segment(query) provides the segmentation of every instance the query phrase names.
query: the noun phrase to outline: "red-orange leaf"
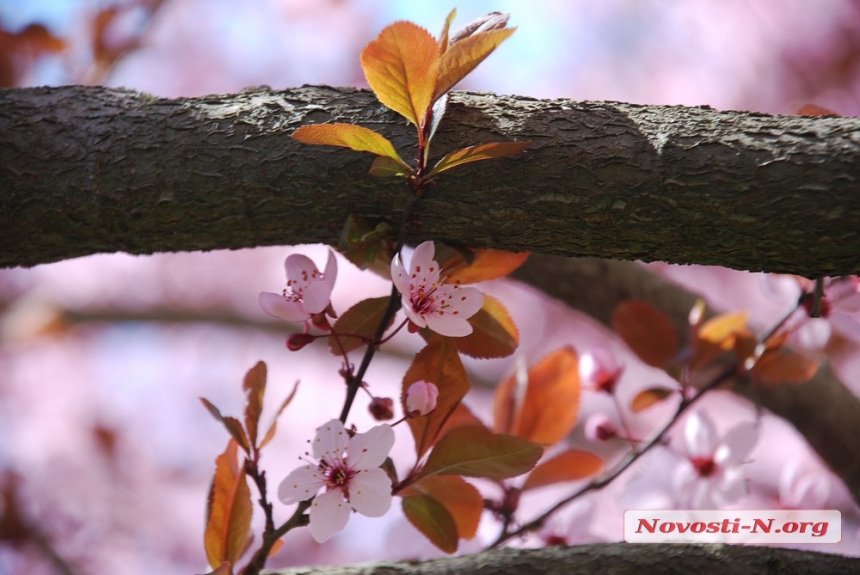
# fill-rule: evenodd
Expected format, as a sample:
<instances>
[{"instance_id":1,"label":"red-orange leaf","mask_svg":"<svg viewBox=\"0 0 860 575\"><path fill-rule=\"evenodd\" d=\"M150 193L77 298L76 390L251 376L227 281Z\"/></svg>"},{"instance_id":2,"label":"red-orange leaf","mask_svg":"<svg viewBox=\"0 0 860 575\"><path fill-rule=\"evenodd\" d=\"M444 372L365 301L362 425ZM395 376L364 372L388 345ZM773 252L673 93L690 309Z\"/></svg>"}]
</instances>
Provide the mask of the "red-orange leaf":
<instances>
[{"instance_id":1,"label":"red-orange leaf","mask_svg":"<svg viewBox=\"0 0 860 575\"><path fill-rule=\"evenodd\" d=\"M454 339L455 345L460 352L471 357L483 359L507 357L517 349L519 342L519 331L504 307L497 299L485 294L482 308L468 320L474 329L470 335Z\"/></svg>"},{"instance_id":2,"label":"red-orange leaf","mask_svg":"<svg viewBox=\"0 0 860 575\"><path fill-rule=\"evenodd\" d=\"M465 164L478 161L505 157L513 155L526 148L531 144L531 141L523 142L503 142L489 143L467 147L451 152L438 161L427 177L432 177L455 167Z\"/></svg>"},{"instance_id":3,"label":"red-orange leaf","mask_svg":"<svg viewBox=\"0 0 860 575\"><path fill-rule=\"evenodd\" d=\"M298 385L298 381L296 381L292 390L282 403L276 412L273 417L272 422L258 448L261 449L267 445L275 435L277 427L277 420L286 407L291 403L297 391Z\"/></svg>"},{"instance_id":4,"label":"red-orange leaf","mask_svg":"<svg viewBox=\"0 0 860 575\"><path fill-rule=\"evenodd\" d=\"M496 47L513 34L516 28L505 28L478 33L460 40L451 45L442 56L439 66L439 76L433 95L433 101L449 91L488 56L494 51Z\"/></svg>"},{"instance_id":5,"label":"red-orange leaf","mask_svg":"<svg viewBox=\"0 0 860 575\"><path fill-rule=\"evenodd\" d=\"M838 117L839 114L827 108L814 104L809 103L802 106L798 111L798 115L818 117L827 116Z\"/></svg>"},{"instance_id":6,"label":"red-orange leaf","mask_svg":"<svg viewBox=\"0 0 860 575\"><path fill-rule=\"evenodd\" d=\"M426 477L412 484L401 492L403 497L419 494L428 495L436 499L448 509L455 521L459 537L463 539L471 539L475 536L483 511L483 498L478 490L459 476L448 475Z\"/></svg>"},{"instance_id":7,"label":"red-orange leaf","mask_svg":"<svg viewBox=\"0 0 860 575\"><path fill-rule=\"evenodd\" d=\"M207 409L217 420L221 421L228 432L238 444L247 453L251 452L247 436L239 420L231 416L223 416L215 405L210 402L206 399L201 397L201 401Z\"/></svg>"},{"instance_id":8,"label":"red-orange leaf","mask_svg":"<svg viewBox=\"0 0 860 575\"><path fill-rule=\"evenodd\" d=\"M438 254L440 264L446 277L446 283L453 284L468 284L495 279L506 276L522 265L529 256L531 252L509 252L501 250L485 249L473 250L471 262L467 261L463 254L454 250L440 248Z\"/></svg>"},{"instance_id":9,"label":"red-orange leaf","mask_svg":"<svg viewBox=\"0 0 860 575\"><path fill-rule=\"evenodd\" d=\"M438 548L447 553L453 553L457 551L458 545L458 535L456 522L451 514L443 504L429 495L418 494L402 498L402 509L407 519Z\"/></svg>"},{"instance_id":10,"label":"red-orange leaf","mask_svg":"<svg viewBox=\"0 0 860 575\"><path fill-rule=\"evenodd\" d=\"M402 389L403 397L410 385L420 380L432 383L439 389L436 408L425 416L406 419L415 440L416 452L419 459L433 445L443 425L468 391L469 387L468 377L455 346L451 338L438 337L418 353L404 377Z\"/></svg>"},{"instance_id":11,"label":"red-orange leaf","mask_svg":"<svg viewBox=\"0 0 860 575\"><path fill-rule=\"evenodd\" d=\"M576 423L579 411L580 395L580 384L577 353L571 348L565 347L550 354L528 370L527 381L519 381L516 373L498 386L495 396L494 411L495 431L516 435L544 445L552 445L568 435Z\"/></svg>"},{"instance_id":12,"label":"red-orange leaf","mask_svg":"<svg viewBox=\"0 0 860 575\"><path fill-rule=\"evenodd\" d=\"M604 467L604 461L596 455L590 452L573 449L569 449L538 465L531 472L522 488L523 491L562 482L582 480L600 473Z\"/></svg>"},{"instance_id":13,"label":"red-orange leaf","mask_svg":"<svg viewBox=\"0 0 860 575\"><path fill-rule=\"evenodd\" d=\"M438 79L440 50L436 41L428 31L412 22L399 21L386 27L377 38L367 45L361 55L361 61L367 81L381 103L398 113L417 126L421 126L425 119L425 115L433 100L433 95Z\"/></svg>"},{"instance_id":14,"label":"red-orange leaf","mask_svg":"<svg viewBox=\"0 0 860 575\"><path fill-rule=\"evenodd\" d=\"M817 360L785 348L767 350L752 368L751 374L756 383L766 386L774 386L786 383L800 383L808 381L816 374L819 364Z\"/></svg>"},{"instance_id":15,"label":"red-orange leaf","mask_svg":"<svg viewBox=\"0 0 860 575\"><path fill-rule=\"evenodd\" d=\"M631 412L638 413L657 403L661 402L675 393L677 390L661 387L654 387L642 391L637 394L631 402Z\"/></svg>"},{"instance_id":16,"label":"red-orange leaf","mask_svg":"<svg viewBox=\"0 0 860 575\"><path fill-rule=\"evenodd\" d=\"M459 403L440 430L438 436L442 437L450 431L459 427L474 426L484 426L484 423L478 418L473 413L464 403Z\"/></svg>"},{"instance_id":17,"label":"red-orange leaf","mask_svg":"<svg viewBox=\"0 0 860 575\"><path fill-rule=\"evenodd\" d=\"M506 479L526 473L532 469L543 453L541 446L522 438L511 435L493 433L483 426L470 426L455 429L446 434L436 443L425 464L418 474L418 478L434 475L460 475L470 477L480 477L497 480Z\"/></svg>"},{"instance_id":18,"label":"red-orange leaf","mask_svg":"<svg viewBox=\"0 0 860 575\"><path fill-rule=\"evenodd\" d=\"M617 305L612 320L612 325L625 342L645 363L654 367L663 368L676 356L679 350L679 339L676 331L670 319L662 312L647 302L639 300L629 300Z\"/></svg>"},{"instance_id":19,"label":"red-orange leaf","mask_svg":"<svg viewBox=\"0 0 860 575\"><path fill-rule=\"evenodd\" d=\"M334 355L339 355L343 352L349 352L367 343L367 339L374 337L376 331L388 305L389 296L362 300L353 306L340 316L333 326L333 331L339 334L352 334L364 336L365 340L359 337L338 336L329 338L329 349Z\"/></svg>"},{"instance_id":20,"label":"red-orange leaf","mask_svg":"<svg viewBox=\"0 0 860 575\"><path fill-rule=\"evenodd\" d=\"M302 125L292 134L292 138L305 144L342 146L358 151L369 152L380 156L389 158L407 172L412 171L400 157L389 140L377 132L361 126L342 123Z\"/></svg>"},{"instance_id":21,"label":"red-orange leaf","mask_svg":"<svg viewBox=\"0 0 860 575\"><path fill-rule=\"evenodd\" d=\"M253 508L250 491L244 473L237 458L238 447L235 441L231 439L224 453L217 458L215 473L208 500L206 527L204 537L204 546L210 566L219 566L225 561L235 564L245 549L248 541Z\"/></svg>"},{"instance_id":22,"label":"red-orange leaf","mask_svg":"<svg viewBox=\"0 0 860 575\"><path fill-rule=\"evenodd\" d=\"M257 446L257 440L259 420L263 407L264 396L266 387L267 369L265 362L259 361L252 369L247 372L243 382L243 388L246 394L247 400L245 411L245 428L247 431L250 445Z\"/></svg>"}]
</instances>

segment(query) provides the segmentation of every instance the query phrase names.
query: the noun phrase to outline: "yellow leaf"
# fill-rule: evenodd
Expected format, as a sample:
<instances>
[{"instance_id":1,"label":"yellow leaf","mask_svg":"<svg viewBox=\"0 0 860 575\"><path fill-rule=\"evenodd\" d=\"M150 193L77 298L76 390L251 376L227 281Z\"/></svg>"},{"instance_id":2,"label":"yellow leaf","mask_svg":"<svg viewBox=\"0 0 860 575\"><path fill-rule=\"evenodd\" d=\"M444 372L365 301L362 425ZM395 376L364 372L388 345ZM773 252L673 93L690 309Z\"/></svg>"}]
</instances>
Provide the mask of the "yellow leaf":
<instances>
[{"instance_id":1,"label":"yellow leaf","mask_svg":"<svg viewBox=\"0 0 860 575\"><path fill-rule=\"evenodd\" d=\"M417 126L422 126L427 112L432 103L438 76L440 48L435 39L427 30L411 22L399 21L386 27L377 38L367 45L361 55L361 61L367 81L381 103L398 113Z\"/></svg>"},{"instance_id":2,"label":"yellow leaf","mask_svg":"<svg viewBox=\"0 0 860 575\"><path fill-rule=\"evenodd\" d=\"M638 413L657 403L662 401L672 395L676 391L668 388L656 387L643 390L635 396L631 403L631 412Z\"/></svg>"},{"instance_id":3,"label":"yellow leaf","mask_svg":"<svg viewBox=\"0 0 860 575\"><path fill-rule=\"evenodd\" d=\"M248 540L253 509L250 491L244 473L237 460L238 444L231 439L224 453L216 459L216 469L208 500L206 527L204 537L204 546L210 566L219 566L224 562L235 564L245 550Z\"/></svg>"},{"instance_id":4,"label":"yellow leaf","mask_svg":"<svg viewBox=\"0 0 860 575\"><path fill-rule=\"evenodd\" d=\"M305 125L299 128L292 134L292 138L305 144L342 146L358 151L368 152L392 159L410 173L410 168L399 156L390 141L380 134L372 130L357 125L340 123L328 124Z\"/></svg>"},{"instance_id":5,"label":"yellow leaf","mask_svg":"<svg viewBox=\"0 0 860 575\"><path fill-rule=\"evenodd\" d=\"M496 47L513 34L516 28L506 28L483 32L461 39L450 46L442 56L439 66L439 77L431 100L434 101L450 90L488 56Z\"/></svg>"},{"instance_id":6,"label":"yellow leaf","mask_svg":"<svg viewBox=\"0 0 860 575\"><path fill-rule=\"evenodd\" d=\"M446 171L458 166L469 163L484 160L505 157L512 155L521 151L530 145L531 141L524 142L500 142L490 143L463 148L450 153L445 156L436 164L427 177L432 177Z\"/></svg>"}]
</instances>

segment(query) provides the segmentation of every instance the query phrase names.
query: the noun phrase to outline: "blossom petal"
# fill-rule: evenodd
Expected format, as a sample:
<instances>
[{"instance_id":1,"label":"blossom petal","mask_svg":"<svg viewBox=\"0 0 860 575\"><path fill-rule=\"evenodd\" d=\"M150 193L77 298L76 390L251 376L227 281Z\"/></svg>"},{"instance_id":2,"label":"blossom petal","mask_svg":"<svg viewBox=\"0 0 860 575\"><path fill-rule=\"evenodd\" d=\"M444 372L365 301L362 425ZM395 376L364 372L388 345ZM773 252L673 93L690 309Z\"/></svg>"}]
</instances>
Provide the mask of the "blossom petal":
<instances>
[{"instance_id":1,"label":"blossom petal","mask_svg":"<svg viewBox=\"0 0 860 575\"><path fill-rule=\"evenodd\" d=\"M855 342L860 343L860 315L856 314L844 313L843 309L835 309L829 318L833 328L840 332L843 336L847 337Z\"/></svg>"},{"instance_id":2,"label":"blossom petal","mask_svg":"<svg viewBox=\"0 0 860 575\"><path fill-rule=\"evenodd\" d=\"M347 448L349 467L358 470L377 468L385 461L394 443L395 437L392 429L387 423L372 428L368 432L356 435L350 439Z\"/></svg>"},{"instance_id":3,"label":"blossom petal","mask_svg":"<svg viewBox=\"0 0 860 575\"><path fill-rule=\"evenodd\" d=\"M838 302L836 307L840 310L850 313L856 312L860 312L860 293L851 293L851 294L842 299Z\"/></svg>"},{"instance_id":4,"label":"blossom petal","mask_svg":"<svg viewBox=\"0 0 860 575\"><path fill-rule=\"evenodd\" d=\"M325 273L323 277L309 283L303 294L304 308L308 313L313 314L322 312L329 304L332 292L337 275L337 261L333 253L330 249Z\"/></svg>"},{"instance_id":5,"label":"blossom petal","mask_svg":"<svg viewBox=\"0 0 860 575\"><path fill-rule=\"evenodd\" d=\"M417 268L421 268L420 272L423 272L430 267L433 262L434 264L435 244L431 241L425 241L416 247L412 256L410 266L411 275L417 272Z\"/></svg>"},{"instance_id":6,"label":"blossom petal","mask_svg":"<svg viewBox=\"0 0 860 575\"><path fill-rule=\"evenodd\" d=\"M449 337L460 337L468 335L472 333L473 329L466 319L446 313L445 315L431 314L427 314L424 318L428 327L435 332L441 335Z\"/></svg>"},{"instance_id":7,"label":"blossom petal","mask_svg":"<svg viewBox=\"0 0 860 575\"><path fill-rule=\"evenodd\" d=\"M350 480L349 491L350 504L358 512L369 517L379 517L387 513L390 508L392 499L391 491L392 483L386 472L379 468L360 472Z\"/></svg>"},{"instance_id":8,"label":"blossom petal","mask_svg":"<svg viewBox=\"0 0 860 575\"><path fill-rule=\"evenodd\" d=\"M432 241L427 241L417 246L413 255L410 264L409 285L410 295L415 295L422 287L425 293L429 292L439 281L440 270L439 265L433 258L435 251L435 247Z\"/></svg>"},{"instance_id":9,"label":"blossom petal","mask_svg":"<svg viewBox=\"0 0 860 575\"><path fill-rule=\"evenodd\" d=\"M714 456L715 461L718 465L725 466L739 465L743 462L752 450L756 443L758 438L758 428L754 423L748 422L744 422L732 428L724 437Z\"/></svg>"},{"instance_id":10,"label":"blossom petal","mask_svg":"<svg viewBox=\"0 0 860 575\"><path fill-rule=\"evenodd\" d=\"M269 292L261 292L259 296L259 303L264 312L271 316L291 322L299 322L307 320L310 316L302 308L301 302L289 300L281 295Z\"/></svg>"},{"instance_id":11,"label":"blossom petal","mask_svg":"<svg viewBox=\"0 0 860 575\"><path fill-rule=\"evenodd\" d=\"M348 521L350 513L350 507L339 490L333 490L322 494L314 499L309 512L310 522L309 526L312 537L317 542L322 544L345 527Z\"/></svg>"},{"instance_id":12,"label":"blossom petal","mask_svg":"<svg viewBox=\"0 0 860 575\"><path fill-rule=\"evenodd\" d=\"M745 479L740 469L735 468L733 469L727 469L719 483L715 485L713 491L714 498L721 503L720 507L734 503L740 500L748 493Z\"/></svg>"},{"instance_id":13,"label":"blossom petal","mask_svg":"<svg viewBox=\"0 0 860 575\"><path fill-rule=\"evenodd\" d=\"M473 316L480 310L483 305L484 299L483 293L476 288L453 286L442 286L437 292L442 299L445 313L447 314L456 312L459 317L466 319Z\"/></svg>"},{"instance_id":14,"label":"blossom petal","mask_svg":"<svg viewBox=\"0 0 860 575\"><path fill-rule=\"evenodd\" d=\"M402 307L408 318L411 322L420 327L426 327L427 323L424 316L421 315L416 312L413 307L410 299L406 294L402 298Z\"/></svg>"},{"instance_id":15,"label":"blossom petal","mask_svg":"<svg viewBox=\"0 0 860 575\"><path fill-rule=\"evenodd\" d=\"M306 287L319 275L319 270L311 259L302 254L292 254L285 259L285 268L289 284L292 289L297 292L303 292Z\"/></svg>"},{"instance_id":16,"label":"blossom petal","mask_svg":"<svg viewBox=\"0 0 860 575\"><path fill-rule=\"evenodd\" d=\"M349 438L342 422L337 419L332 419L327 423L317 428L315 437L313 441L312 450L315 458L321 461L324 460L330 463L341 460L344 452L348 446Z\"/></svg>"},{"instance_id":17,"label":"blossom petal","mask_svg":"<svg viewBox=\"0 0 860 575\"><path fill-rule=\"evenodd\" d=\"M400 254L396 254L392 259L390 268L390 272L393 283L404 298L404 308L408 308L409 288L408 274L403 265Z\"/></svg>"},{"instance_id":18,"label":"blossom petal","mask_svg":"<svg viewBox=\"0 0 860 575\"><path fill-rule=\"evenodd\" d=\"M684 430L684 438L687 454L692 457L709 457L713 455L718 445L717 435L714 424L708 415L704 412L699 411L694 413L687 418L686 424Z\"/></svg>"},{"instance_id":19,"label":"blossom petal","mask_svg":"<svg viewBox=\"0 0 860 575\"><path fill-rule=\"evenodd\" d=\"M317 467L309 464L298 468L291 472L280 484L278 490L278 496L281 501L286 504L292 504L307 500L314 496L324 484L324 477Z\"/></svg>"}]
</instances>

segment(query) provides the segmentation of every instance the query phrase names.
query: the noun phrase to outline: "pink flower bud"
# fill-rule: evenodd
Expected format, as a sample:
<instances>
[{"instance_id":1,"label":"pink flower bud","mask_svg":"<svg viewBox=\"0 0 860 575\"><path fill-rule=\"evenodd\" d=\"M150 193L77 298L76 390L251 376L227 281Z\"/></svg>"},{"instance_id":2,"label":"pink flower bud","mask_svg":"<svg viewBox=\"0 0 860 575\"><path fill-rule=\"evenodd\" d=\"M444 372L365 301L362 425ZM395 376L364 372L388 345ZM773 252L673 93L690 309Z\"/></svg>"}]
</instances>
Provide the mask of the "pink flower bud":
<instances>
[{"instance_id":1,"label":"pink flower bud","mask_svg":"<svg viewBox=\"0 0 860 575\"><path fill-rule=\"evenodd\" d=\"M313 335L304 333L291 335L286 341L286 347L291 351L297 351L314 341L315 337Z\"/></svg>"},{"instance_id":2,"label":"pink flower bud","mask_svg":"<svg viewBox=\"0 0 860 575\"><path fill-rule=\"evenodd\" d=\"M390 398L378 397L374 397L369 406L369 411L376 420L383 421L389 420L394 417L393 406L393 400Z\"/></svg>"},{"instance_id":3,"label":"pink flower bud","mask_svg":"<svg viewBox=\"0 0 860 575\"><path fill-rule=\"evenodd\" d=\"M614 393L616 384L623 371L623 366L619 364L617 360L610 350L598 347L582 355L579 362L579 372L583 384L596 391L600 391L610 394Z\"/></svg>"},{"instance_id":4,"label":"pink flower bud","mask_svg":"<svg viewBox=\"0 0 860 575\"><path fill-rule=\"evenodd\" d=\"M591 441L595 442L608 440L617 437L617 429L611 420L604 415L599 413L591 416L587 419L584 428L585 436Z\"/></svg>"},{"instance_id":5,"label":"pink flower bud","mask_svg":"<svg viewBox=\"0 0 860 575\"><path fill-rule=\"evenodd\" d=\"M408 388L405 399L405 408L406 414L410 417L416 417L426 415L435 409L439 392L437 387L432 383L426 382L422 380L414 383Z\"/></svg>"}]
</instances>

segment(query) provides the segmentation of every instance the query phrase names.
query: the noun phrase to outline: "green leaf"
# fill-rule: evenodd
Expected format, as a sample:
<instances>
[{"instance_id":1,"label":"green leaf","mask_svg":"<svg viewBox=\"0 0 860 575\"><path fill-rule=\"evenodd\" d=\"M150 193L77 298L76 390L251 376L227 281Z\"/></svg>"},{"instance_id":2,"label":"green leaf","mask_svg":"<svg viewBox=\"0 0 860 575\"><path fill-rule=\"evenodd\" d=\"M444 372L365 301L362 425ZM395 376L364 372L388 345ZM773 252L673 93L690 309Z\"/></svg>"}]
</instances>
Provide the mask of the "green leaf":
<instances>
[{"instance_id":1,"label":"green leaf","mask_svg":"<svg viewBox=\"0 0 860 575\"><path fill-rule=\"evenodd\" d=\"M385 279L390 281L390 262L394 254L395 241L390 225L384 221L376 223L362 217L350 214L347 219L338 242L338 250L350 261L362 270L369 269Z\"/></svg>"},{"instance_id":2,"label":"green leaf","mask_svg":"<svg viewBox=\"0 0 860 575\"><path fill-rule=\"evenodd\" d=\"M393 177L397 176L402 177L413 173L413 170L401 162L385 156L381 156L375 159L369 171L370 175L378 177Z\"/></svg>"},{"instance_id":3,"label":"green leaf","mask_svg":"<svg viewBox=\"0 0 860 575\"><path fill-rule=\"evenodd\" d=\"M459 538L455 521L451 514L445 506L433 497L424 494L407 496L402 499L402 509L407 519L438 548L447 553L453 553L457 551Z\"/></svg>"},{"instance_id":4,"label":"green leaf","mask_svg":"<svg viewBox=\"0 0 860 575\"><path fill-rule=\"evenodd\" d=\"M213 404L206 399L201 397L200 400L208 410L217 420L221 421L228 432L238 444L246 453L250 453L250 449L248 440L244 430L240 422L235 417L227 416L223 416L214 404Z\"/></svg>"},{"instance_id":5,"label":"green leaf","mask_svg":"<svg viewBox=\"0 0 860 575\"><path fill-rule=\"evenodd\" d=\"M367 299L357 303L340 316L333 326L333 333L356 334L369 339L373 337L383 317L388 305L389 296ZM338 336L329 338L329 350L336 355L351 351L368 342L360 337ZM394 322L392 317L386 329Z\"/></svg>"},{"instance_id":6,"label":"green leaf","mask_svg":"<svg viewBox=\"0 0 860 575\"><path fill-rule=\"evenodd\" d=\"M453 429L438 441L424 466L418 473L418 477L450 474L499 480L518 476L531 470L543 454L542 447L528 440L509 435L495 434L481 426L469 426Z\"/></svg>"},{"instance_id":7,"label":"green leaf","mask_svg":"<svg viewBox=\"0 0 860 575\"><path fill-rule=\"evenodd\" d=\"M532 143L529 141L524 142L502 142L490 143L463 148L450 153L443 157L433 168L427 176L429 178L458 166L468 163L484 160L510 156L528 147Z\"/></svg>"}]
</instances>

